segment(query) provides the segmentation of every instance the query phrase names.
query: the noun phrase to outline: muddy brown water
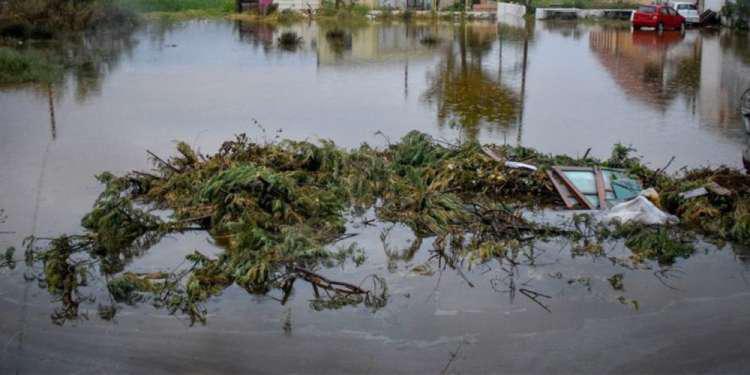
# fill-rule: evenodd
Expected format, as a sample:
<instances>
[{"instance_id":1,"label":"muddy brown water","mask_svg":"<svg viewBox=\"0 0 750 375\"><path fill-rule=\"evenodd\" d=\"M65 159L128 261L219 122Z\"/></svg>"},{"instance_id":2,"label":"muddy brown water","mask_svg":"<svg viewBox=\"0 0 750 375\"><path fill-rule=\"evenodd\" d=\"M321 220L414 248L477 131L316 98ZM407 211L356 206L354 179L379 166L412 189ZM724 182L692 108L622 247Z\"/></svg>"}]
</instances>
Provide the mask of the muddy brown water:
<instances>
[{"instance_id":1,"label":"muddy brown water","mask_svg":"<svg viewBox=\"0 0 750 375\"><path fill-rule=\"evenodd\" d=\"M520 27L485 24L379 24L347 30L343 42L333 43L325 36L330 27L314 24L274 27L222 21L193 21L179 24L149 24L124 39L96 40L95 62L71 73L64 84L49 88L25 86L0 88L0 206L7 217L0 225L0 247L17 246L26 235L50 236L81 231L78 224L101 189L92 177L105 169L117 173L147 167L146 149L168 156L177 140L185 140L208 153L235 133L246 132L258 137L329 138L348 148L366 141L378 145L416 129L450 141L472 138L485 142L520 144L552 153L582 154L590 147L593 155L605 157L616 142L632 145L656 168L675 156L672 167L727 164L738 168L747 142L739 112L739 97L750 85L750 38L727 31L674 33L632 32L625 28L573 23L538 23ZM49 321L55 302L44 289L23 280L24 266L0 271L0 373L201 373L224 372L295 373L539 373L746 372L749 367L750 297L750 250L728 244L719 246L698 242L696 254L669 267L651 263L638 270L624 268L603 257L572 255L569 243L554 241L535 243L535 257L513 270L497 261L463 268L462 276L449 268L442 271L430 254L431 240L427 238L415 254L402 253L415 238L408 228L386 224L363 226L354 221L349 229L367 252L366 264L325 270L334 279L357 281L374 272L387 278L390 298L386 308L373 312L362 306L315 312L310 306L311 289L299 284L289 304L281 306L278 295L252 296L234 286L209 302L208 325L188 327L185 320L144 305L124 307L113 323L96 318L96 303L87 306L90 318L57 327ZM146 272L174 268L191 251L220 252L204 234L191 233L166 239L129 265L130 270ZM293 51L277 49L276 37L289 28L303 37L304 43ZM549 312L520 293L510 293L510 284L550 296L541 298ZM606 279L617 273L624 274L624 291L614 290ZM606 254L626 257L629 251L615 242ZM426 35L438 36L442 43L428 47L419 42ZM433 275L416 275L411 268L428 263ZM619 300L638 301L638 309Z\"/></svg>"}]
</instances>

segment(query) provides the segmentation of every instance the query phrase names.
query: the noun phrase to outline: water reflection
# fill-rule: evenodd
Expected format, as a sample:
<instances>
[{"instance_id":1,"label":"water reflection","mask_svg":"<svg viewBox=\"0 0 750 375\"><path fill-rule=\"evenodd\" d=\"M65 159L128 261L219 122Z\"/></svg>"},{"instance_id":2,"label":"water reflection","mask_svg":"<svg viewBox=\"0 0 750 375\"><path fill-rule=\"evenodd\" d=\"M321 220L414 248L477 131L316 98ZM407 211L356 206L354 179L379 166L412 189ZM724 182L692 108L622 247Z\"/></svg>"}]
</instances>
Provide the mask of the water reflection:
<instances>
[{"instance_id":1,"label":"water reflection","mask_svg":"<svg viewBox=\"0 0 750 375\"><path fill-rule=\"evenodd\" d=\"M102 87L109 73L117 69L120 65L123 56L129 55L137 45L137 39L133 36L135 30L131 28L119 28L115 29L104 29L69 35L60 40L30 44L21 48L21 52L35 53L46 58L61 70L62 74L56 82L36 86L32 85L19 85L14 88L32 87L36 93L50 100L50 112L53 113L53 96L55 101L60 100L60 96L67 91L67 87L72 87L72 92L77 102L83 104L91 97L101 95Z\"/></svg>"},{"instance_id":2,"label":"water reflection","mask_svg":"<svg viewBox=\"0 0 750 375\"><path fill-rule=\"evenodd\" d=\"M238 21L235 24L235 29L239 36L240 41L247 43L255 47L262 47L264 51L268 51L272 48L276 32L276 28L273 24L263 23L254 23Z\"/></svg>"},{"instance_id":3,"label":"water reflection","mask_svg":"<svg viewBox=\"0 0 750 375\"><path fill-rule=\"evenodd\" d=\"M546 152L574 154L599 143L607 149L616 140L634 144L658 168L675 153L692 167L706 162L731 163L746 146L736 113L737 94L749 82L747 37L736 33L689 33L668 47L640 45L627 30L608 30L598 26L542 23L480 32L472 25L374 25L352 31L352 48L337 55L328 47L324 29L315 23L255 29L226 22L192 22L181 25L151 25L136 34L133 51L124 47L117 64L100 63L98 89L86 91L85 104L76 99L76 78L66 86L37 87L33 98L26 89L0 93L0 204L11 218L0 226L0 250L20 244L24 236L78 232L74 226L100 192L90 177L104 170L146 169L144 148L164 156L172 152L174 138L194 143L204 152L213 151L233 133L247 131L247 119L258 116L270 129L283 128L285 138L332 138L344 147L354 147L378 129L394 138L414 128L450 140L449 124L473 115L471 110L449 101L443 85L468 82L467 87L490 91L489 98L471 91L478 109L512 103L508 117L480 114L473 130L482 141L504 143L500 135L523 129L524 143ZM355 281L374 271L386 276L393 298L375 318L354 308L321 314L310 311L308 301L313 292L301 287L286 307L268 298L249 299L241 288L229 288L211 304L211 327L185 336L174 335L180 324L144 307L126 309L116 328L91 322L79 330L49 329L49 294L30 288L25 298L21 263L2 281L3 341L12 344L0 364L36 370L35 352L56 355L74 347L78 354L111 359L133 373L132 356L149 357L167 337L175 344L160 360L178 372L185 360L175 352L202 352L206 343L258 348L273 358L281 344L273 341L279 311L294 311L295 340L310 342L300 353L319 350L323 331L333 347L360 347L369 354L387 347L371 337L384 337L415 363L403 371L424 369L424 363L436 363L436 358L414 352L417 345L441 345L431 352L447 353L456 347L445 340L480 331L481 344L468 347L478 366L463 372L480 372L503 365L492 361L499 347L511 358L525 358L525 348L548 349L550 366L570 366L570 352L556 355L558 348L589 342L573 354L595 353L605 341L625 331L623 354L618 349L617 358L630 362L626 354L643 350L645 329L651 332L646 346L671 335L674 324L703 336L706 321L747 309L747 289L749 249L737 247L717 251L714 245L698 244L695 254L668 267L652 263L652 269L631 270L616 262L632 254L618 242L598 249L586 244L537 241L532 248L509 248L508 258L476 264L459 251L435 252L434 239L417 237L407 228L394 227L380 252L379 237L386 228L363 225L351 229L367 247L368 261L361 269L331 270L331 277ZM664 105L647 104L649 94L628 93L602 61L616 55L622 71L629 63L641 66L634 80L642 80L645 67L636 56L594 49L590 34L611 31L661 64L650 84ZM168 239L127 266L135 272L151 273L177 264L193 249L218 250L197 233ZM273 54L279 33L291 29L304 37L305 47L293 53ZM107 336L119 341L110 345L88 345L93 333L104 338L106 328L134 333ZM680 60L685 60L700 77L676 84ZM444 43L429 49L418 42L423 34L438 35ZM747 322L735 324L720 331L722 344L728 331L747 332ZM13 335L28 326L23 350L17 350ZM620 274L624 290L615 290L609 280ZM434 126L441 104L444 110L443 129ZM241 363L244 358L217 357L216 362ZM331 369L330 363L317 362L306 369ZM639 322L648 322L642 330L632 330L635 316ZM94 320L97 304L87 304L86 309ZM437 92L432 102L421 99L434 88ZM642 314L630 309L637 298ZM575 110L582 103L587 104L585 115ZM549 315L532 297L553 311ZM136 352L117 350L125 344ZM96 295L106 302L106 290ZM334 366L334 371L353 372Z\"/></svg>"},{"instance_id":4,"label":"water reflection","mask_svg":"<svg viewBox=\"0 0 750 375\"><path fill-rule=\"evenodd\" d=\"M319 65L337 66L367 63L401 63L409 59L416 59L432 56L432 51L418 43L423 36L435 31L433 26L422 24L396 23L397 24L362 27L336 27L327 25L319 28L317 39L320 41L317 46L318 60Z\"/></svg>"},{"instance_id":5,"label":"water reflection","mask_svg":"<svg viewBox=\"0 0 750 375\"><path fill-rule=\"evenodd\" d=\"M649 31L635 31L607 28L592 30L589 36L589 46L604 67L629 98L634 98L655 109L664 112L680 97L692 114L698 114L703 121L723 127L736 127L739 123L739 99L742 91L750 87L750 71L739 46L743 37L718 37L716 32L692 32L685 35L675 32L656 33ZM732 47L721 41L729 39L738 44Z\"/></svg>"},{"instance_id":6,"label":"water reflection","mask_svg":"<svg viewBox=\"0 0 750 375\"><path fill-rule=\"evenodd\" d=\"M737 34L731 33L723 29L720 33L713 33L702 36L707 45L703 56L704 64L711 69L702 73L702 78L714 93L713 97L707 93L701 99L714 104L714 110L710 113L722 127L732 127L733 123L739 122L738 118L740 114L736 109L741 106L740 100L742 93L750 88L750 37L747 33ZM719 55L718 59L712 55Z\"/></svg>"},{"instance_id":7,"label":"water reflection","mask_svg":"<svg viewBox=\"0 0 750 375\"><path fill-rule=\"evenodd\" d=\"M499 56L496 73L486 68L484 61L498 39L498 29L494 26L469 26L465 25L458 26L449 44L443 49L440 63L427 76L428 86L422 97L425 102L436 107L438 126L460 127L468 139L477 139L481 128L485 128L491 132L496 128L501 129L519 125L523 111L522 104L523 100L529 35L524 28L503 27L499 30L504 33L500 35ZM516 41L518 36L522 39L523 57L521 64L521 91L502 80L509 78L503 72L503 41L507 34L507 44Z\"/></svg>"},{"instance_id":8,"label":"water reflection","mask_svg":"<svg viewBox=\"0 0 750 375\"><path fill-rule=\"evenodd\" d=\"M583 25L575 21L557 20L549 20L551 21L540 22L542 28L546 31L563 36L569 38L577 40L581 39L585 34L586 29Z\"/></svg>"},{"instance_id":9,"label":"water reflection","mask_svg":"<svg viewBox=\"0 0 750 375\"><path fill-rule=\"evenodd\" d=\"M628 97L635 98L663 112L679 95L683 95L688 102L694 104L700 83L701 45L701 38L691 38L687 40L678 32L666 32L662 35L649 31L630 31L619 29L603 29L590 32L589 37L590 47L621 88L627 93Z\"/></svg>"}]
</instances>

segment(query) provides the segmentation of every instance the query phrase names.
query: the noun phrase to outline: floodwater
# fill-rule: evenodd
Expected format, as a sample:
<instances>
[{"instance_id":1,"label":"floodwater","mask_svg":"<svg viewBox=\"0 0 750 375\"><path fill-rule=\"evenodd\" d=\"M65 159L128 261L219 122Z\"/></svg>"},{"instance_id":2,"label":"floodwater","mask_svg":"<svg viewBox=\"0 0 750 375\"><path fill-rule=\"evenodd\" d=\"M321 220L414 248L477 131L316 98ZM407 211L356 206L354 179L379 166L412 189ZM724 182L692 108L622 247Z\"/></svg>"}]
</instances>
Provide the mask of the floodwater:
<instances>
[{"instance_id":1,"label":"floodwater","mask_svg":"<svg viewBox=\"0 0 750 375\"><path fill-rule=\"evenodd\" d=\"M80 232L79 223L100 191L94 174L149 168L145 150L169 156L176 140L184 140L205 152L214 152L221 142L242 131L261 138L329 138L348 148L364 142L380 145L416 129L449 141L464 139L529 146L550 153L590 154L605 158L615 142L631 145L655 168L676 157L669 169L724 164L739 168L747 140L739 114L739 97L750 85L750 38L724 30L675 33L632 32L626 28L592 24L537 22L522 27L490 24L380 24L347 29L343 44L326 39L327 27L313 23L279 27L222 21L194 21L175 24L150 23L132 34L94 37L63 52L82 56L86 63L70 71L65 84L46 87L25 86L0 88L0 237L0 248L21 247L22 238ZM234 286L209 302L208 325L189 327L184 318L145 305L125 306L112 323L97 318L95 301L82 308L90 317L56 326L49 317L59 303L35 282L24 282L25 265L0 270L0 373L196 373L217 372L332 373L425 373L548 372L583 373L746 372L750 365L750 250L733 245L696 242L696 253L669 266L650 263L632 270L611 259L630 254L622 245L614 242L603 257L579 253L564 241L539 242L515 267L498 262L444 268L431 252L431 238L412 248L415 237L408 228L382 223L368 227L354 220L349 229L367 253L367 262L320 271L332 278L356 282L373 273L386 277L390 297L386 306L374 312L362 306L320 311L311 308L312 290L299 284L287 305L279 303L280 295L254 296ZM221 251L204 234L190 233L168 238L129 264L128 270L146 272L175 268L195 248L208 253ZM303 46L291 51L278 48L276 37L291 28L304 38ZM615 290L606 279L623 273L624 290ZM443 42L430 48L419 42L426 35L438 36ZM535 302L520 289L543 294ZM419 264L433 272L411 272ZM99 278L90 280L95 297Z\"/></svg>"}]
</instances>

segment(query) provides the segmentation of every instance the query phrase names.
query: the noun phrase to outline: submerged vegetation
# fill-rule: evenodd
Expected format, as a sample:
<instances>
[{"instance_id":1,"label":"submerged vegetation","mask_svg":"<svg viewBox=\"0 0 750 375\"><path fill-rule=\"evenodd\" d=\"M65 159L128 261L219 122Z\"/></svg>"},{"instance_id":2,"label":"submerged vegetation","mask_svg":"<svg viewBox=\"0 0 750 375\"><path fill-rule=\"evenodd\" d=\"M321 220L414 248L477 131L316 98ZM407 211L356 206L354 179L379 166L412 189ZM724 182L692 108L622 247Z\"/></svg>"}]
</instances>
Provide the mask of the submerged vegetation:
<instances>
[{"instance_id":1,"label":"submerged vegetation","mask_svg":"<svg viewBox=\"0 0 750 375\"><path fill-rule=\"evenodd\" d=\"M609 160L546 155L524 147L493 146L496 154L507 160L521 160L541 167L536 171L510 168L488 156L477 142L447 145L417 131L382 150L365 145L347 152L328 141L313 143L302 141L257 142L243 134L226 143L213 155L200 154L184 143L178 143L177 154L168 160L151 153L156 168L149 172L135 171L119 177L105 172L97 178L106 187L82 222L84 233L48 239L28 238L26 251L28 264L41 264L35 278L63 303L52 317L58 323L79 317L79 304L95 302L80 290L96 272L105 277L110 303L99 305L100 317L113 319L120 304L146 302L189 317L192 322L206 322L205 302L233 284L253 294L281 293L280 302L286 303L296 282L310 283L315 294L309 305L316 310L361 304L375 310L387 304L388 291L383 278L375 274L364 280L336 281L322 275L329 266L351 262L358 266L368 254L356 244L336 245L349 236L345 224L373 211L378 222L404 224L418 237L404 254L386 249L388 255L409 260L427 238L432 238L432 253L460 273L460 264L483 263L493 260L517 264L519 256L541 239L561 238L571 242L574 252L602 254L601 242L623 240L632 253L629 259L612 259L613 263L636 265L653 260L665 265L692 254L694 236L746 244L750 243L750 177L729 169L689 171L677 178L647 168L624 147L616 146ZM661 192L662 208L681 217L680 226L651 227L633 224L607 225L594 221L589 215L577 216L570 225L545 226L525 219L523 213L543 207L559 207L561 202L544 172L548 167L559 164L604 166L623 169ZM225 250L214 256L195 251L187 257L187 266L145 274L127 271L127 263L144 253L166 235L196 230L208 232ZM678 193L713 182L732 190L730 195L682 199ZM616 290L622 290L622 274L609 281ZM429 264L413 268L418 274L432 274ZM533 300L543 295L523 288L520 292ZM155 215L154 210L170 212L169 217Z\"/></svg>"},{"instance_id":2,"label":"submerged vegetation","mask_svg":"<svg viewBox=\"0 0 750 375\"><path fill-rule=\"evenodd\" d=\"M61 70L59 66L48 62L42 55L36 52L22 52L9 48L0 47L0 84L10 84L32 82L52 82L58 80L61 74Z\"/></svg>"}]
</instances>

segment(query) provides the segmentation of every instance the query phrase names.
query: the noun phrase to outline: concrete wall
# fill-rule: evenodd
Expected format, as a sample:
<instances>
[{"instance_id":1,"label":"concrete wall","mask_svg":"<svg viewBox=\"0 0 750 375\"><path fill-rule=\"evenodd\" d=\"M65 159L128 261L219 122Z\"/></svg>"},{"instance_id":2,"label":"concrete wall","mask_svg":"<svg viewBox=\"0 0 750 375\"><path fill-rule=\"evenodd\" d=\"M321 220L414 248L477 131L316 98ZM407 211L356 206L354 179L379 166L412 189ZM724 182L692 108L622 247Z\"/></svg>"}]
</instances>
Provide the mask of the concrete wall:
<instances>
[{"instance_id":1,"label":"concrete wall","mask_svg":"<svg viewBox=\"0 0 750 375\"><path fill-rule=\"evenodd\" d=\"M501 2L497 4L497 11L498 19L505 16L514 17L523 17L526 13L526 7L518 4L504 3Z\"/></svg>"},{"instance_id":2,"label":"concrete wall","mask_svg":"<svg viewBox=\"0 0 750 375\"><path fill-rule=\"evenodd\" d=\"M712 10L716 12L720 12L723 6L725 5L726 1L724 0L703 0L702 3L702 8L698 7L702 11L708 9Z\"/></svg>"},{"instance_id":3,"label":"concrete wall","mask_svg":"<svg viewBox=\"0 0 750 375\"><path fill-rule=\"evenodd\" d=\"M632 11L627 9L589 9L567 8L537 8L535 12L535 18L541 20L553 18L604 18L609 17L627 19L631 16Z\"/></svg>"},{"instance_id":4,"label":"concrete wall","mask_svg":"<svg viewBox=\"0 0 750 375\"><path fill-rule=\"evenodd\" d=\"M524 17L527 11L525 6L516 4L504 3L497 3L497 16L496 18L497 22L517 27L525 27L525 22Z\"/></svg>"},{"instance_id":5,"label":"concrete wall","mask_svg":"<svg viewBox=\"0 0 750 375\"><path fill-rule=\"evenodd\" d=\"M274 3L277 3L279 6L279 10L289 9L298 10L304 10L308 8L308 5L314 9L317 9L320 5L320 0L274 0Z\"/></svg>"}]
</instances>

